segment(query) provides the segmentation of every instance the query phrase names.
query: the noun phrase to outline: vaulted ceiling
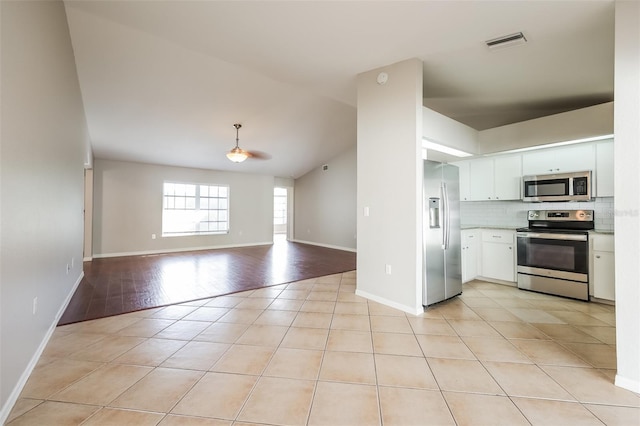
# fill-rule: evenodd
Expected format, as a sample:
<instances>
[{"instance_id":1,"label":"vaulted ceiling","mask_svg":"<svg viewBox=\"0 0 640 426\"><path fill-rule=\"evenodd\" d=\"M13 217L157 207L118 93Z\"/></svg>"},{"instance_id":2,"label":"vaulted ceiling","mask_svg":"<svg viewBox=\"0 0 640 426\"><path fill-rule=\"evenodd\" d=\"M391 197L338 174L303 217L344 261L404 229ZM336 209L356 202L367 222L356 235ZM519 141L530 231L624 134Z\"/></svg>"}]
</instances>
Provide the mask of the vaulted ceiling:
<instances>
[{"instance_id":1,"label":"vaulted ceiling","mask_svg":"<svg viewBox=\"0 0 640 426\"><path fill-rule=\"evenodd\" d=\"M424 105L479 130L606 102L613 100L613 63L614 1L538 1L173 1L65 1L67 15L94 155L99 158L274 175L296 178L356 144L356 78L359 73L410 58L420 58L424 64ZM241 123L240 147L262 155L239 164L231 163L224 154L235 145L234 123ZM528 41L524 45L492 50L485 45L486 40L521 31Z\"/></svg>"}]
</instances>

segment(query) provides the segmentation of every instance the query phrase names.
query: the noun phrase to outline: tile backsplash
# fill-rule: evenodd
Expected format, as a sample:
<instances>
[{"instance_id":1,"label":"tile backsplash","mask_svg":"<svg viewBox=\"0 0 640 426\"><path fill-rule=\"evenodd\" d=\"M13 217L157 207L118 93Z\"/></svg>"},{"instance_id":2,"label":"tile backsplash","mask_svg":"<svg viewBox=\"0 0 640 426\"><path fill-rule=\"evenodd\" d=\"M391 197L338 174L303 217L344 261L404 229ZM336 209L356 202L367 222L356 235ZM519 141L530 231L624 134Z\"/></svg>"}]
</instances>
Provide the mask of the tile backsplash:
<instances>
[{"instance_id":1,"label":"tile backsplash","mask_svg":"<svg viewBox=\"0 0 640 426\"><path fill-rule=\"evenodd\" d=\"M527 218L527 210L574 210L583 209L594 210L595 229L603 231L614 231L614 197L601 197L589 202L564 202L542 203L527 203L520 201L462 201L460 210L461 224L464 227L482 226L493 227L524 227L528 225Z\"/></svg>"}]
</instances>

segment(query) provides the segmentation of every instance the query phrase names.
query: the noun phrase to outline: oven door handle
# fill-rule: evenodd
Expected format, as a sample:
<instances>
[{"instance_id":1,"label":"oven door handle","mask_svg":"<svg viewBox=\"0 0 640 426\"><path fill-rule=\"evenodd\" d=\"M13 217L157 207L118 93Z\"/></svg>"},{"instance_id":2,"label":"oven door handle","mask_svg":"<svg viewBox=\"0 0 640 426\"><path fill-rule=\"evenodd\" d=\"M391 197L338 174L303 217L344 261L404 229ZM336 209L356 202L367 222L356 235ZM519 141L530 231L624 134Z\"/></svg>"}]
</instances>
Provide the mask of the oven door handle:
<instances>
[{"instance_id":1,"label":"oven door handle","mask_svg":"<svg viewBox=\"0 0 640 426\"><path fill-rule=\"evenodd\" d=\"M520 232L517 232L516 236L519 238L531 238L542 239L557 240L580 241L588 241L588 235L580 234L571 234L549 233Z\"/></svg>"}]
</instances>

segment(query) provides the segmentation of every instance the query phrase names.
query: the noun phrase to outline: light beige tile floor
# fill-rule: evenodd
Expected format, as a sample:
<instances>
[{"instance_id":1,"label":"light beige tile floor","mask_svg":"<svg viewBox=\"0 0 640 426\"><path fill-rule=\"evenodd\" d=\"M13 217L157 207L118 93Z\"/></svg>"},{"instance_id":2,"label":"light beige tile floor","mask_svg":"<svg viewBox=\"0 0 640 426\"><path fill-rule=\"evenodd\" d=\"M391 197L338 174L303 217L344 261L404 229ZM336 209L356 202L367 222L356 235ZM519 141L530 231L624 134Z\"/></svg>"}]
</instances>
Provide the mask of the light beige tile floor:
<instances>
[{"instance_id":1,"label":"light beige tile floor","mask_svg":"<svg viewBox=\"0 0 640 426\"><path fill-rule=\"evenodd\" d=\"M355 296L356 272L351 272L226 296L59 327L52 338L9 417L9 425L283 425L484 425L488 424L579 425L640 425L640 396L612 385L615 374L615 308L522 291L512 287L478 281L465 284L463 296L434 306L418 317Z\"/></svg>"}]
</instances>

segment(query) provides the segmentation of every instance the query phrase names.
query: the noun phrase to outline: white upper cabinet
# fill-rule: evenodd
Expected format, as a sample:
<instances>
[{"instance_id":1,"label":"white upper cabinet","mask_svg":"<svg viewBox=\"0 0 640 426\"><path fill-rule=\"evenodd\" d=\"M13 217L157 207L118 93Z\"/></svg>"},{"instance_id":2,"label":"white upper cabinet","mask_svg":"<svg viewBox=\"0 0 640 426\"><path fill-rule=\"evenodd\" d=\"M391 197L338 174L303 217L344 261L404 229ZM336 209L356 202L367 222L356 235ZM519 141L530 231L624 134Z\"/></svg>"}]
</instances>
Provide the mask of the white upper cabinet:
<instances>
[{"instance_id":1,"label":"white upper cabinet","mask_svg":"<svg viewBox=\"0 0 640 426\"><path fill-rule=\"evenodd\" d=\"M596 163L595 158L595 149L594 144L579 144L524 153L522 156L522 175L534 175L563 173L581 171L593 171L594 176Z\"/></svg>"},{"instance_id":2,"label":"white upper cabinet","mask_svg":"<svg viewBox=\"0 0 640 426\"><path fill-rule=\"evenodd\" d=\"M471 160L469 163L469 191L470 199L474 201L487 200L517 200L521 198L520 191L522 171L521 173L521 155L505 155L496 157Z\"/></svg>"},{"instance_id":3,"label":"white upper cabinet","mask_svg":"<svg viewBox=\"0 0 640 426\"><path fill-rule=\"evenodd\" d=\"M592 193L594 197L614 197L613 167L614 153L613 139L592 143L583 143L574 145L544 149L518 154L500 154L487 157L470 159L452 163L459 167L460 185L460 201L507 200L520 200L522 196L522 176L551 174L584 171L591 171L593 184Z\"/></svg>"},{"instance_id":4,"label":"white upper cabinet","mask_svg":"<svg viewBox=\"0 0 640 426\"><path fill-rule=\"evenodd\" d=\"M596 191L595 195L599 197L614 197L614 144L613 140L608 140L606 141L598 142L596 145L596 169L597 173L595 189Z\"/></svg>"},{"instance_id":5,"label":"white upper cabinet","mask_svg":"<svg viewBox=\"0 0 640 426\"><path fill-rule=\"evenodd\" d=\"M494 162L492 158L472 160L469 164L469 187L470 199L474 201L483 200L489 200L494 199Z\"/></svg>"},{"instance_id":6,"label":"white upper cabinet","mask_svg":"<svg viewBox=\"0 0 640 426\"><path fill-rule=\"evenodd\" d=\"M470 161L466 160L453 163L451 163L459 168L459 179L460 201L470 201L469 180L469 167Z\"/></svg>"},{"instance_id":7,"label":"white upper cabinet","mask_svg":"<svg viewBox=\"0 0 640 426\"><path fill-rule=\"evenodd\" d=\"M496 199L505 200L517 200L521 199L522 176L522 162L521 155L513 155L509 156L503 156L495 157L494 162L494 171L495 181L494 186Z\"/></svg>"}]
</instances>

